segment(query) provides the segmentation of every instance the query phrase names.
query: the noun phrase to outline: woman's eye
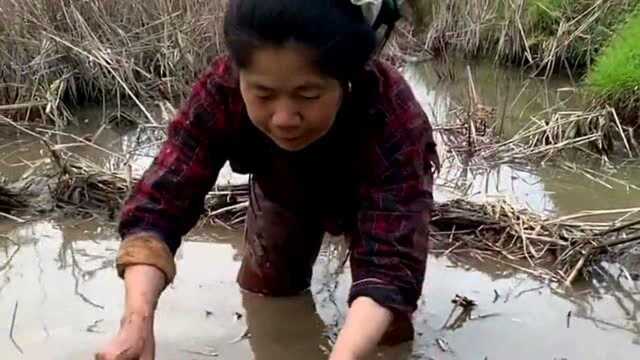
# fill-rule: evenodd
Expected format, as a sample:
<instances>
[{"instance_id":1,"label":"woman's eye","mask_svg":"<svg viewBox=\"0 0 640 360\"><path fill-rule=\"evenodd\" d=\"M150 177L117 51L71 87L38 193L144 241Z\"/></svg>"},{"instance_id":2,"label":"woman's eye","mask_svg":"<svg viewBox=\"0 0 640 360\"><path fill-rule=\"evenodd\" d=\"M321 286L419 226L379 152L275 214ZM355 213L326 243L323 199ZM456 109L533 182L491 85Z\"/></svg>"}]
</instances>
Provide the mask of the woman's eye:
<instances>
[{"instance_id":1,"label":"woman's eye","mask_svg":"<svg viewBox=\"0 0 640 360\"><path fill-rule=\"evenodd\" d=\"M255 96L259 99L264 101L269 100L273 98L273 95L271 94L256 94Z\"/></svg>"},{"instance_id":2,"label":"woman's eye","mask_svg":"<svg viewBox=\"0 0 640 360\"><path fill-rule=\"evenodd\" d=\"M300 95L303 99L308 100L316 100L320 98L320 95L318 94L302 94Z\"/></svg>"}]
</instances>

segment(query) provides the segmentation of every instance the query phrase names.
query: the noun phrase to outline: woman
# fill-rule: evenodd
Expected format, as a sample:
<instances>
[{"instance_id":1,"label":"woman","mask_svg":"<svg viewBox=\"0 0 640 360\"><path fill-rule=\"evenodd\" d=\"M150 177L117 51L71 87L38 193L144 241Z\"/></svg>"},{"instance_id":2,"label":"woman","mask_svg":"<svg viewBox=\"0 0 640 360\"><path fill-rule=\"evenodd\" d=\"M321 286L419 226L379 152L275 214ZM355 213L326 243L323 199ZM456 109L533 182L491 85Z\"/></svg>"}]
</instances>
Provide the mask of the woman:
<instances>
[{"instance_id":1,"label":"woman","mask_svg":"<svg viewBox=\"0 0 640 360\"><path fill-rule=\"evenodd\" d=\"M381 39L377 34L382 28L391 29L398 17L396 1L360 0L231 0L225 20L224 33L229 55L218 58L193 87L193 93L169 127L168 139L124 207L119 228L123 240L117 261L118 274L124 278L126 293L124 317L119 333L96 358L101 359L154 359L153 319L155 306L163 289L173 280L176 272L173 258L183 236L195 225L203 208L204 199L227 159L236 172L251 174L251 198L245 228L245 253L237 280L243 290L271 296L285 296L300 293L309 287L313 267L324 233L343 234L350 242L350 260L353 282L349 298L349 312L330 359L338 360L361 359L381 341L394 342L411 339L413 332L410 321L422 289L428 247L427 228L432 200L432 174L439 166L429 122L402 76L388 65L372 58L389 34L388 30Z\"/></svg>"}]
</instances>

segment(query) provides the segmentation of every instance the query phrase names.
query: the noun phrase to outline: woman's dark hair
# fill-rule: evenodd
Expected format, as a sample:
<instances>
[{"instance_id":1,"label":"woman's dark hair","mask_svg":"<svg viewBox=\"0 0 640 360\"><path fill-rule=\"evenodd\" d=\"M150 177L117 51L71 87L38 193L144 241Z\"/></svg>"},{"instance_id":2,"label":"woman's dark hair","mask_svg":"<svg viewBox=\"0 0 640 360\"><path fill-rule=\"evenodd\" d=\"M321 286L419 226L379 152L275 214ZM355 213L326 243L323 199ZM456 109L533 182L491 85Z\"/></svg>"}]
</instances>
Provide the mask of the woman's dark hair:
<instances>
[{"instance_id":1,"label":"woman's dark hair","mask_svg":"<svg viewBox=\"0 0 640 360\"><path fill-rule=\"evenodd\" d=\"M348 80L368 62L376 49L376 33L368 23L359 7L352 4L350 0L231 0L226 15L224 27L225 43L233 60L239 68L249 67L254 50L270 46L285 46L291 43L305 46L313 51L315 64L322 73L342 81Z\"/></svg>"}]
</instances>

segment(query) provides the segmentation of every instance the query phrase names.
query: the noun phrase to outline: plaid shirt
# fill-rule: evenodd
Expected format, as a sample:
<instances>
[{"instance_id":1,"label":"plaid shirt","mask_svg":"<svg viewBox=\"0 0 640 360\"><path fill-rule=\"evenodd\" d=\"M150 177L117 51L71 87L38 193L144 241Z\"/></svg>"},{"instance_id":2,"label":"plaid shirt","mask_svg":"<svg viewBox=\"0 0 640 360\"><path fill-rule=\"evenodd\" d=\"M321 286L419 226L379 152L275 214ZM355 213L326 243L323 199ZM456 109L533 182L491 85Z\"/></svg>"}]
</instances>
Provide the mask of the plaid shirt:
<instances>
[{"instance_id":1,"label":"plaid shirt","mask_svg":"<svg viewBox=\"0 0 640 360\"><path fill-rule=\"evenodd\" d=\"M344 144L356 143L369 144L363 156L371 166L351 187L345 185L355 200L353 211L353 227L349 234L351 241L351 267L353 280L350 301L360 296L368 296L392 311L410 315L415 309L423 284L428 249L427 230L432 199L432 173L439 166L430 124L409 86L398 72L382 61L373 61L361 77L375 82L358 86L359 81L354 81L354 92L369 90L363 101L367 111L358 114L360 121L342 121L356 126L369 127L371 131L355 129L354 136L366 139L362 141L347 139ZM289 175L277 168L277 164L286 169L295 167L297 163L277 159L277 148L250 124L239 89L237 75L229 58L225 56L217 59L193 87L192 93L173 122L169 125L168 138L151 166L138 183L122 211L119 231L125 242L139 233L152 233L166 245L172 256L177 250L183 237L197 222L203 210L205 196L211 189L224 162L231 160L247 167L247 172L274 173L275 184L287 184ZM147 262L145 258L126 259L122 249L118 265ZM328 166L347 155L334 152L322 161ZM176 272L156 262L148 261L162 269L170 282ZM305 158L300 162L318 167L323 165ZM326 207L343 208L334 202ZM334 169L348 169L356 165L348 165ZM282 185L280 193L287 193L286 185ZM341 180L336 182L338 189L343 178L333 176ZM339 133L340 126L334 125Z\"/></svg>"}]
</instances>

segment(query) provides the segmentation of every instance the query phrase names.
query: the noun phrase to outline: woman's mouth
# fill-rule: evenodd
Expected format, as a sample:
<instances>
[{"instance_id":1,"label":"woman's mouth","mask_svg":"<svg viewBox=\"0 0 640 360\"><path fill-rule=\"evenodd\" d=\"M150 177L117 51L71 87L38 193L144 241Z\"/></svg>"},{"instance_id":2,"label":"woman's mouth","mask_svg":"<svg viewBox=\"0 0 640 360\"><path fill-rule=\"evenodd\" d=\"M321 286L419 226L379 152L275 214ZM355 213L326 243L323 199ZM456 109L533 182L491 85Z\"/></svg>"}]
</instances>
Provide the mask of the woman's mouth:
<instances>
[{"instance_id":1,"label":"woman's mouth","mask_svg":"<svg viewBox=\"0 0 640 360\"><path fill-rule=\"evenodd\" d=\"M300 135L293 136L289 135L284 135L286 136L276 136L277 139L284 142L293 142L298 140L302 138L301 137Z\"/></svg>"}]
</instances>

